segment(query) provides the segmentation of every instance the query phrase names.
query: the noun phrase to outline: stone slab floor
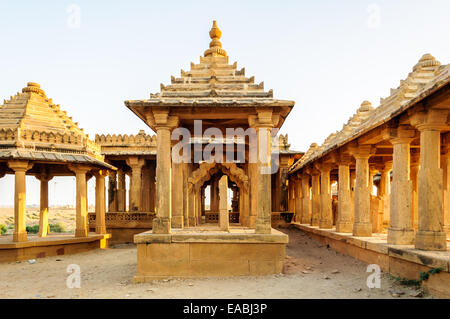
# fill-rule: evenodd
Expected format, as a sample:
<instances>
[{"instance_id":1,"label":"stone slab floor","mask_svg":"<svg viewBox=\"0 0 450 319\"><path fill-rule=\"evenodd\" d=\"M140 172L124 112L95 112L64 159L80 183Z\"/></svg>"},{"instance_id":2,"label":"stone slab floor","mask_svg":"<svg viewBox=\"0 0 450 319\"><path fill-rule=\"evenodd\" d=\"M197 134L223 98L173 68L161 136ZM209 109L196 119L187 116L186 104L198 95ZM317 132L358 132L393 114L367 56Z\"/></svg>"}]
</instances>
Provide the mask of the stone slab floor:
<instances>
[{"instance_id":1,"label":"stone slab floor","mask_svg":"<svg viewBox=\"0 0 450 319\"><path fill-rule=\"evenodd\" d=\"M134 285L131 280L136 271L136 249L134 245L121 245L110 249L93 251L80 254L36 259L34 263L27 261L0 264L0 298L209 298L420 298L434 298L429 295L419 297L417 288L400 285L388 275L383 273L381 277L381 288L369 289L366 285L367 277L371 274L366 272L367 265L355 259L338 253L310 239L301 231L294 228L280 229L289 235L290 241L287 247L287 256L284 274L259 277L248 277L158 280L150 283ZM81 288L67 288L66 281L69 275L66 267L71 264L80 265L81 275Z\"/></svg>"}]
</instances>

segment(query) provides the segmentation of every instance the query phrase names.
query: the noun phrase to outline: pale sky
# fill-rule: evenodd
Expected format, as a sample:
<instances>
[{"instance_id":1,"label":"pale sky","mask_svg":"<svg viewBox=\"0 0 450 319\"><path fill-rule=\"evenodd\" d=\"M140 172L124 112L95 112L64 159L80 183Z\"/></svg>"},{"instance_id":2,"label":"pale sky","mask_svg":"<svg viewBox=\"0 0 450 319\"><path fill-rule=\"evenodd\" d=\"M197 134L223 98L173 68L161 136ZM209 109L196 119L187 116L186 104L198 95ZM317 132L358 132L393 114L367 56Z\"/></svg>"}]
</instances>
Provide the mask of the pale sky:
<instances>
[{"instance_id":1,"label":"pale sky","mask_svg":"<svg viewBox=\"0 0 450 319\"><path fill-rule=\"evenodd\" d=\"M365 99L378 107L380 97L387 97L391 88L396 88L423 54L430 53L444 64L449 64L450 0L346 1L120 1L12 1L1 0L0 5L0 98L8 98L23 88L28 81L39 82L49 97L71 116L94 139L96 133L119 133L136 134L139 129L151 130L124 106L123 100L148 98L150 94L158 92L161 83L170 83L170 75L180 76L180 69L189 70L191 61L197 63L210 41L208 33L213 19L217 20L222 33L222 43L229 56L230 63L237 61L239 69L245 67L247 76L255 75L255 82L264 81L266 90L273 89L275 98L293 100L297 103L280 131L288 134L292 149L306 151L312 142L322 143L329 134L340 129ZM74 182L68 177L50 183L50 204L74 203ZM13 176L0 179L0 206L13 204ZM28 178L27 204L39 203L39 188L37 180ZM88 191L93 202L93 184Z\"/></svg>"}]
</instances>

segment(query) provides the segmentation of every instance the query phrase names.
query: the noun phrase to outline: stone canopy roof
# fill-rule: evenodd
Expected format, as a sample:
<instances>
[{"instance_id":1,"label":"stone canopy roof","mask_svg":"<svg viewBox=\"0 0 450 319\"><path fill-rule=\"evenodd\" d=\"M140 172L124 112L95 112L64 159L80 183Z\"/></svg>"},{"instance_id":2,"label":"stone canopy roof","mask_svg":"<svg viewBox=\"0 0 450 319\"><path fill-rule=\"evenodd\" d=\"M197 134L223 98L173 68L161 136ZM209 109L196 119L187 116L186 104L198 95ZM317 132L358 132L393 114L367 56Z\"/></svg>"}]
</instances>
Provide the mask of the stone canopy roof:
<instances>
[{"instance_id":1,"label":"stone canopy roof","mask_svg":"<svg viewBox=\"0 0 450 319\"><path fill-rule=\"evenodd\" d=\"M408 75L406 79L400 81L400 85L395 89L391 89L390 95L386 98L381 98L379 106L374 108L369 101L364 101L353 116L343 126L341 130L330 134L320 146L313 142L310 147L303 157L292 165L289 172L292 173L298 170L312 162L324 156L333 150L355 139L376 127L385 123L406 110L427 96L450 82L450 64L444 66L430 54L424 54Z\"/></svg>"},{"instance_id":2,"label":"stone canopy roof","mask_svg":"<svg viewBox=\"0 0 450 319\"><path fill-rule=\"evenodd\" d=\"M87 134L68 116L66 112L60 109L60 105L54 104L52 99L47 98L45 93L37 83L29 82L22 91L11 97L0 106L0 159L18 159L55 162L83 163L113 169L114 167L104 162L98 145L89 139Z\"/></svg>"},{"instance_id":3,"label":"stone canopy roof","mask_svg":"<svg viewBox=\"0 0 450 319\"><path fill-rule=\"evenodd\" d=\"M283 106L288 108L287 115L295 103L291 101L274 99L272 90L265 91L264 82L256 83L254 76L249 77L245 76L245 68L238 69L236 62L229 64L229 59L220 41L221 33L215 20L210 33L211 41L209 47L200 58L200 64L191 63L189 72L182 70L179 77L171 76L171 83L167 85L160 84L160 92L150 95L150 99L140 100L126 100L124 104L145 121L144 116L138 112L137 107L160 106L169 107L173 106L218 107L252 107L259 106L264 107Z\"/></svg>"}]
</instances>

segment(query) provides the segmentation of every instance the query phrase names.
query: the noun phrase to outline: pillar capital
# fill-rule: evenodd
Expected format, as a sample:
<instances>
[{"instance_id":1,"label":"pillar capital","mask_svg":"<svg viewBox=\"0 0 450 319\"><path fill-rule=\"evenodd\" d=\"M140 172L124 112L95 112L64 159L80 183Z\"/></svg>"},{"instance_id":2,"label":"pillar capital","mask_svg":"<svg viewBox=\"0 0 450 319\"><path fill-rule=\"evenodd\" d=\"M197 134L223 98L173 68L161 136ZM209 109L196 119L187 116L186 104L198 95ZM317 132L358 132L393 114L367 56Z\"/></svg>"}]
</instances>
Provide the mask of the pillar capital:
<instances>
[{"instance_id":1,"label":"pillar capital","mask_svg":"<svg viewBox=\"0 0 450 319\"><path fill-rule=\"evenodd\" d=\"M68 167L69 170L76 174L84 174L91 170L91 167L90 167L83 165L73 164L69 164Z\"/></svg>"},{"instance_id":2,"label":"pillar capital","mask_svg":"<svg viewBox=\"0 0 450 319\"><path fill-rule=\"evenodd\" d=\"M314 163L314 167L321 173L327 174L328 173L332 170L334 165L331 163L321 162L323 163Z\"/></svg>"},{"instance_id":3,"label":"pillar capital","mask_svg":"<svg viewBox=\"0 0 450 319\"><path fill-rule=\"evenodd\" d=\"M349 149L351 155L356 159L369 159L371 155L373 155L375 152L375 147L372 145L368 145L362 144L364 145L358 145L354 146Z\"/></svg>"},{"instance_id":4,"label":"pillar capital","mask_svg":"<svg viewBox=\"0 0 450 319\"><path fill-rule=\"evenodd\" d=\"M96 170L98 171L94 171L93 174L96 178L101 177L105 177L109 175L111 173L113 173L110 175L116 174L116 171L113 171L109 172L111 171L105 170Z\"/></svg>"},{"instance_id":5,"label":"pillar capital","mask_svg":"<svg viewBox=\"0 0 450 319\"><path fill-rule=\"evenodd\" d=\"M138 168L138 169L145 165L145 159L141 158L140 158L137 156L133 156L126 159L126 161L127 165L131 167L133 169Z\"/></svg>"},{"instance_id":6,"label":"pillar capital","mask_svg":"<svg viewBox=\"0 0 450 319\"><path fill-rule=\"evenodd\" d=\"M174 116L170 115L169 109L166 107L157 108L155 107L147 114L146 118L149 125L155 127L156 131L161 130L171 130L179 125L179 120L178 116Z\"/></svg>"},{"instance_id":7,"label":"pillar capital","mask_svg":"<svg viewBox=\"0 0 450 319\"><path fill-rule=\"evenodd\" d=\"M15 161L8 161L8 167L14 171L21 171L25 172L30 169L31 169L33 165L34 164L27 161L19 161L13 160Z\"/></svg>"},{"instance_id":8,"label":"pillar capital","mask_svg":"<svg viewBox=\"0 0 450 319\"><path fill-rule=\"evenodd\" d=\"M450 110L444 109L439 109L417 110L411 109L408 113L410 118L410 122L412 126L413 126L420 131L429 130L440 131L448 127L447 122L447 118L449 114Z\"/></svg>"}]
</instances>

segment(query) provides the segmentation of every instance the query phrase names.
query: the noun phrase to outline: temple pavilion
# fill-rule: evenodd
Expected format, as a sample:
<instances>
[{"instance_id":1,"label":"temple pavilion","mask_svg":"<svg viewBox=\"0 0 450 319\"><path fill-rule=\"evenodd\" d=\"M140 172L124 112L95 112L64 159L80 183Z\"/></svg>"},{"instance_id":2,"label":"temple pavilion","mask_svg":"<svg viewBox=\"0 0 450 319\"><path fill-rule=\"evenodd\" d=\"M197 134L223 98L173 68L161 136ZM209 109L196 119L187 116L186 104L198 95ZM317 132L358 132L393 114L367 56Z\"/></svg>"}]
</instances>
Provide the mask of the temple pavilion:
<instances>
[{"instance_id":1,"label":"temple pavilion","mask_svg":"<svg viewBox=\"0 0 450 319\"><path fill-rule=\"evenodd\" d=\"M138 269L137 282L160 276L209 274L213 275L275 273L281 270L287 236L271 228L272 203L271 198L271 174L261 173L271 166L271 129L281 127L294 105L293 101L274 99L272 90L266 91L263 83L256 84L254 77L246 77L245 69L237 70L237 63L230 64L228 56L220 41L221 33L215 21L210 32L211 42L198 64L191 63L190 71L181 71L181 77L172 77L169 85L161 85L161 92L150 95L150 99L125 101L125 105L156 132L156 214L152 230L135 236L135 241L138 245ZM219 211L219 224L213 227L202 227L201 213L203 192L206 185L218 185ZM198 153L206 154L205 149L211 145L211 136L205 137L211 128L222 133L222 138L213 138L214 143L223 145L223 151L230 142L235 150L235 161L226 161L219 155L210 153L209 157L196 160ZM238 194L240 226L230 227L226 207L227 196L226 190L230 181ZM172 147L178 141L171 138L172 132L179 127L188 130L191 139L182 141L190 151L183 150L180 155L185 160L181 163L173 162ZM224 138L227 128L253 129L257 134L257 144L246 139ZM162 249L167 249L170 256L153 257ZM252 162L249 158L255 150L260 158ZM202 120L201 129L196 128L195 120ZM198 256L189 256L189 251L199 251Z\"/></svg>"},{"instance_id":2,"label":"temple pavilion","mask_svg":"<svg viewBox=\"0 0 450 319\"><path fill-rule=\"evenodd\" d=\"M105 162L103 157L100 153L100 147L91 140L71 117L49 98L37 83L29 82L27 86L0 106L0 176L7 174L14 174L15 178L14 197L14 230L12 239L5 237L0 238L0 249L7 249L23 259L29 256L35 257L37 248L32 246L46 245L40 252L40 257L49 254L64 253L64 244L70 243L80 247L73 248L81 250L83 245L96 245L110 236L106 234L104 222L105 207L104 203L105 195L105 178L109 171L114 171L115 167ZM55 176L76 176L76 223L75 238L67 238L67 236L52 236L46 239L48 232L48 182ZM26 175L35 176L40 182L40 217L38 237L28 239L25 224L26 202ZM87 222L87 180L93 176L96 178L96 213L98 221L96 233L88 233ZM0 254L1 259L8 259L10 254Z\"/></svg>"}]
</instances>

